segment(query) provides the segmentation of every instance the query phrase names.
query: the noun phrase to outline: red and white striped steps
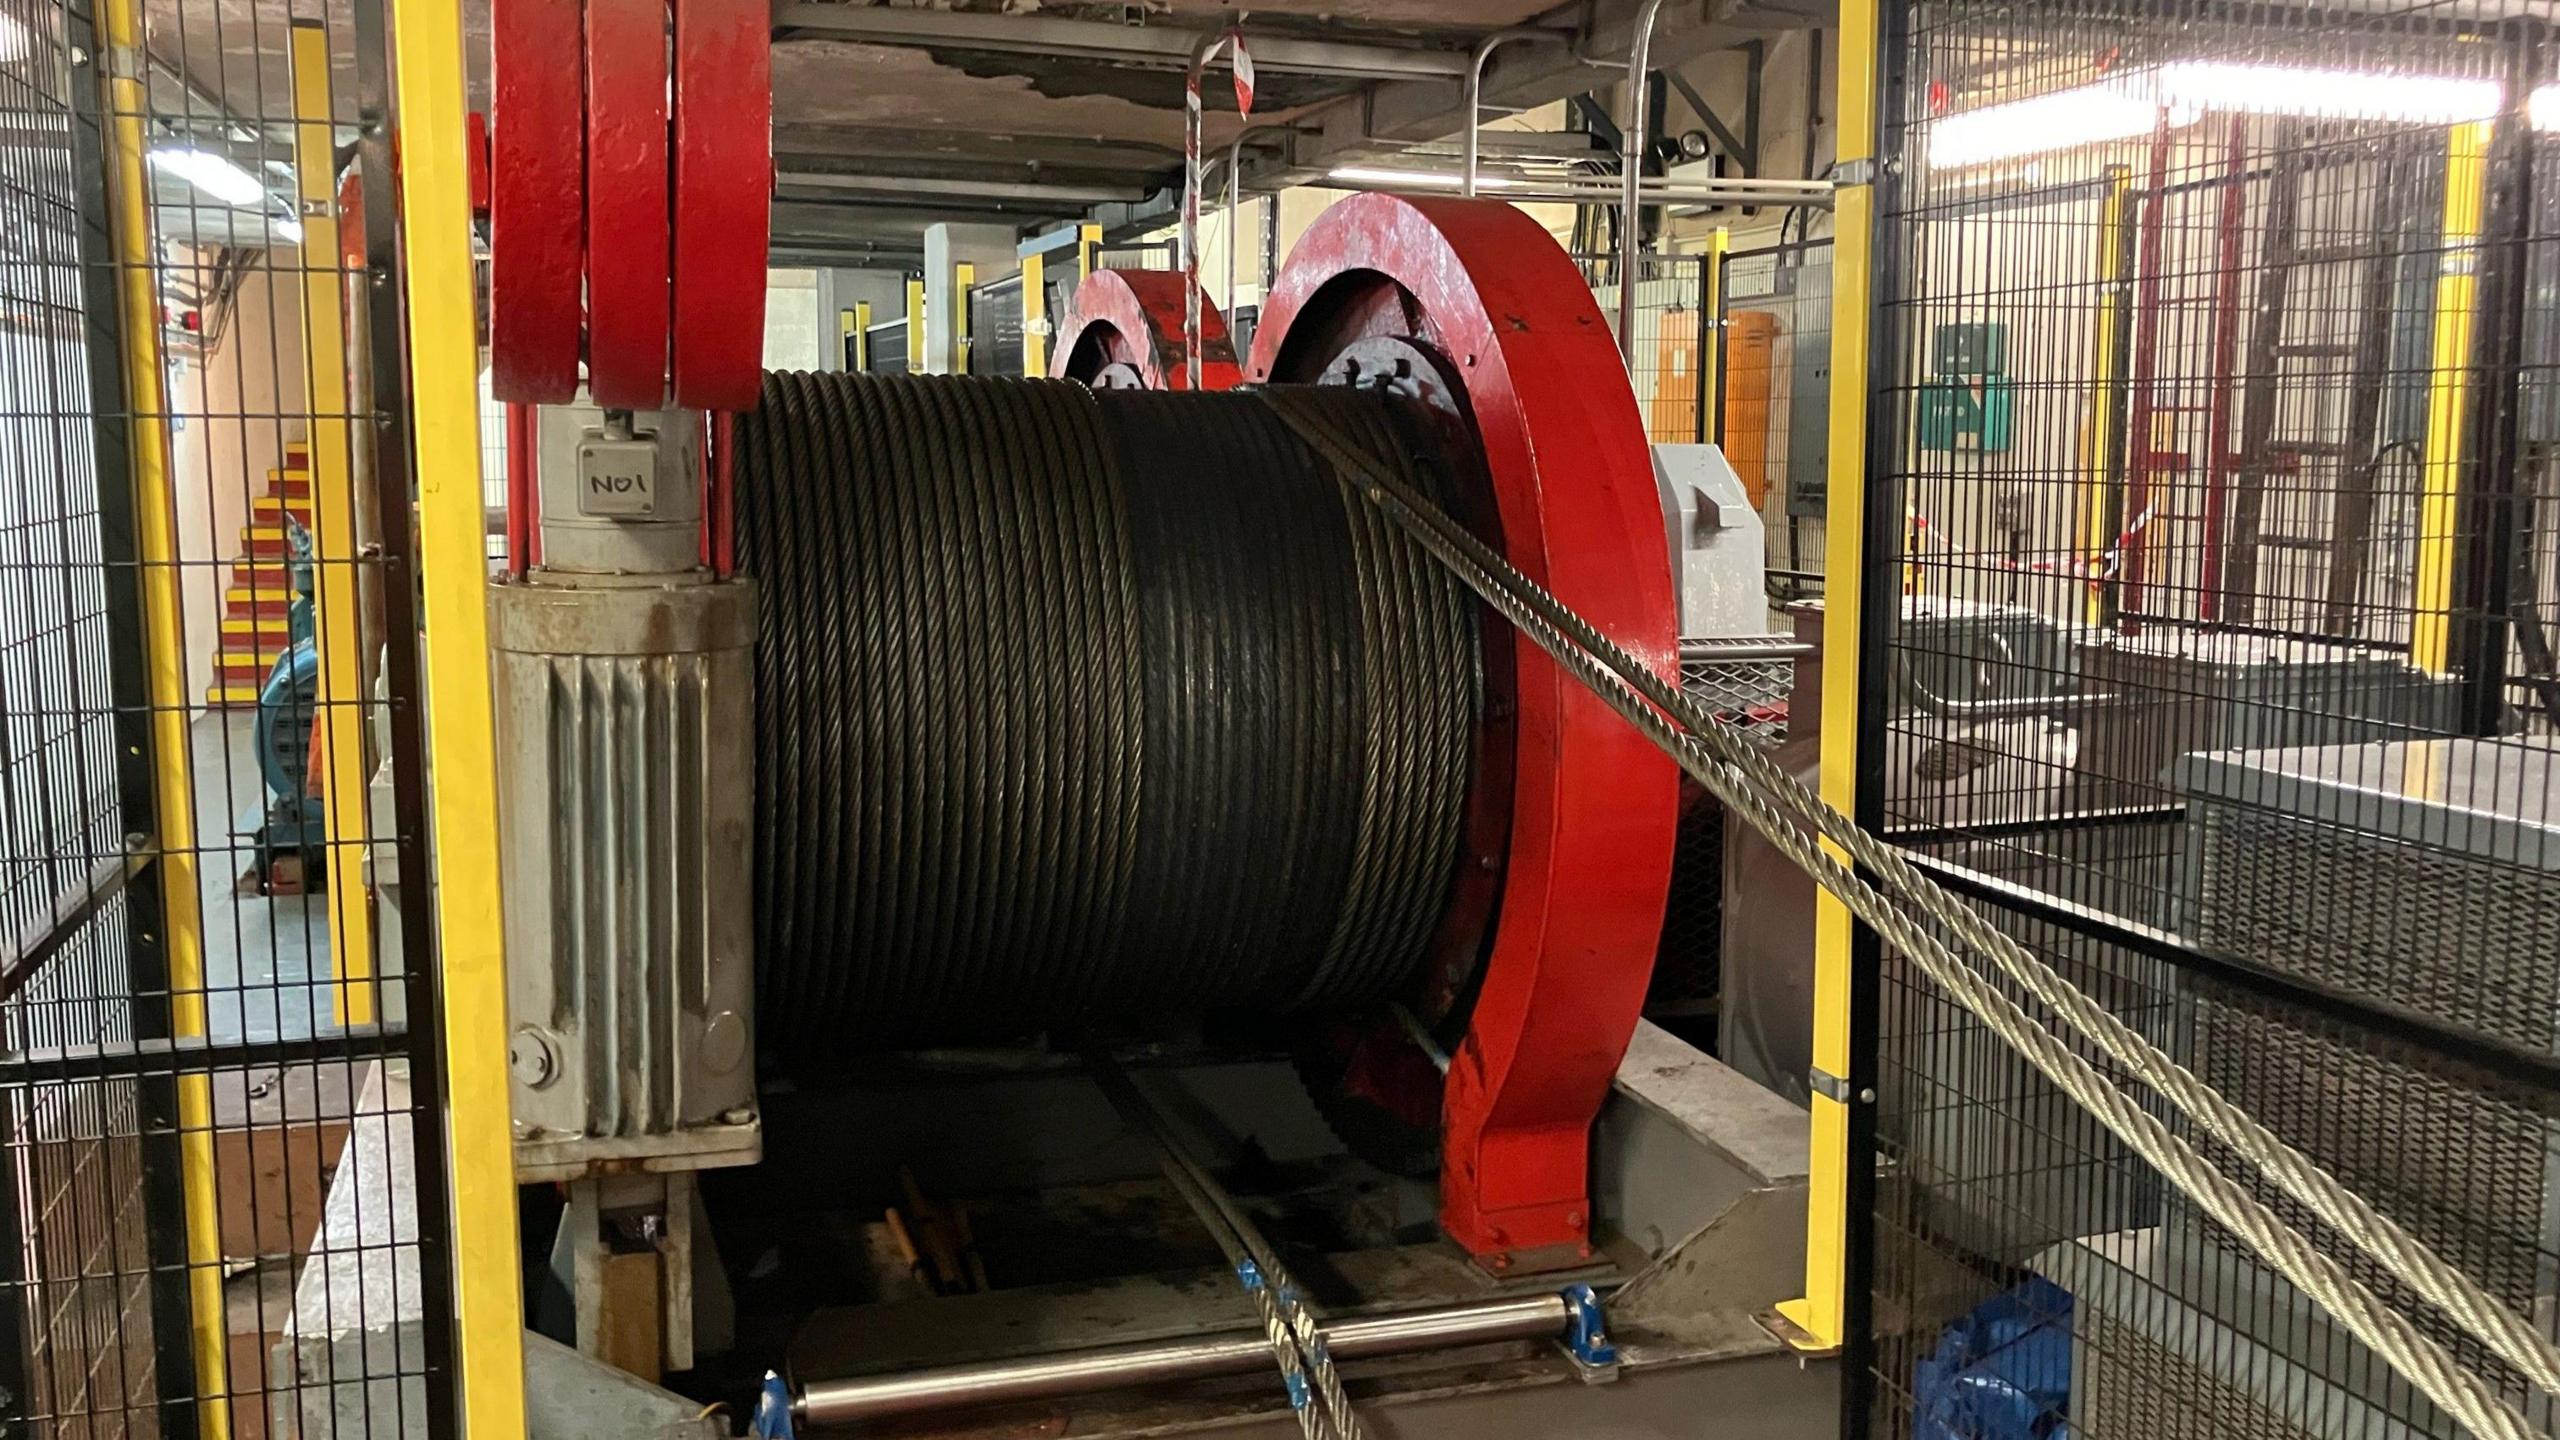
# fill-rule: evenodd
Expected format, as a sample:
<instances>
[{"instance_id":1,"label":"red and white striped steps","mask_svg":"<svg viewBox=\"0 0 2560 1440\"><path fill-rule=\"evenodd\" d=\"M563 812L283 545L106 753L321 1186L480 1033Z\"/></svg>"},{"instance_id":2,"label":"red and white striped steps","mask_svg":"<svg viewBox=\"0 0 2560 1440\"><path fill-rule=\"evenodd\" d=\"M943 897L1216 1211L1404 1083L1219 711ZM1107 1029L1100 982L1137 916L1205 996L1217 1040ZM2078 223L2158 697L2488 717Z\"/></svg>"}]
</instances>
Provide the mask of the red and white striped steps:
<instances>
[{"instance_id":1,"label":"red and white striped steps","mask_svg":"<svg viewBox=\"0 0 2560 1440\"><path fill-rule=\"evenodd\" d=\"M308 525L311 517L311 483L304 445L288 444L282 467L268 470L268 491L254 498L231 569L231 581L223 596L223 612L208 703L217 706L254 706L276 660L289 643L288 612L293 599L286 522L288 516Z\"/></svg>"}]
</instances>

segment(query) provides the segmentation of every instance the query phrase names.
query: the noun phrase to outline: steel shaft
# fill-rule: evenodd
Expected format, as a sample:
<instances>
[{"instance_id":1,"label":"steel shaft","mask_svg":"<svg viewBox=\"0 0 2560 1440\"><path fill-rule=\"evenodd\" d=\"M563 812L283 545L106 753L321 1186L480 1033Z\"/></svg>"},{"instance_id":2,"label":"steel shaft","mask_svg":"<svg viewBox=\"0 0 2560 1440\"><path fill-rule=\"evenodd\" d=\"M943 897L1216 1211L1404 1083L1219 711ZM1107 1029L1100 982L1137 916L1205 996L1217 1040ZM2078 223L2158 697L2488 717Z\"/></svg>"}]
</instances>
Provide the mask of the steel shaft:
<instances>
[{"instance_id":1,"label":"steel shaft","mask_svg":"<svg viewBox=\"0 0 2560 1440\"><path fill-rule=\"evenodd\" d=\"M884 1375L813 1381L800 1388L794 1419L810 1426L841 1425L898 1416L1087 1395L1114 1390L1260 1371L1272 1365L1268 1339L1259 1328L1241 1328L1187 1339L1133 1344ZM1336 1359L1351 1360L1489 1343L1560 1336L1567 1322L1566 1304L1558 1294L1542 1294L1399 1314L1343 1320L1321 1327L1326 1347Z\"/></svg>"}]
</instances>

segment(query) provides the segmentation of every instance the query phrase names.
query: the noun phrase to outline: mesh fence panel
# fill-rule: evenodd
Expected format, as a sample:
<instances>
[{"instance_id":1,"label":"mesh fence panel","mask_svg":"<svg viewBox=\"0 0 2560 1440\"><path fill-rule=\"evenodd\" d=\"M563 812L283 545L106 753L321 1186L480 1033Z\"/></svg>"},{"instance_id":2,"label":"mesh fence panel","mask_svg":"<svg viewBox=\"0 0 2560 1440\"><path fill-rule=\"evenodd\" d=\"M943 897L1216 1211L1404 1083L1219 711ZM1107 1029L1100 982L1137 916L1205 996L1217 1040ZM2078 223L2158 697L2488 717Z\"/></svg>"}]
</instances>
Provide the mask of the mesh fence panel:
<instances>
[{"instance_id":1,"label":"mesh fence panel","mask_svg":"<svg viewBox=\"0 0 2560 1440\"><path fill-rule=\"evenodd\" d=\"M2553 145L2531 118L2554 101L2547 3L2225 5L2168 0L1889 5L1867 622L1885 684L1861 705L1865 816L2029 948L2543 1330L2560 1325L2560 931L2560 778L2546 693L2553 528L2546 396L2555 327ZM1897 1435L2452 1435L2410 1386L2021 1062L1915 968L1874 956L1877 1145L1866 1391L1870 1432ZM2163 1110L2172 1126L2547 1428L2550 1404L2236 1155Z\"/></svg>"},{"instance_id":2,"label":"mesh fence panel","mask_svg":"<svg viewBox=\"0 0 2560 1440\"><path fill-rule=\"evenodd\" d=\"M1628 373L1651 440L1657 443L1699 443L1713 438L1713 397L1708 388L1708 347L1716 326L1701 322L1701 305L1709 292L1704 255L1647 254L1637 257L1636 342ZM1592 279L1595 296L1614 325L1618 292L1615 255L1581 254L1574 257Z\"/></svg>"},{"instance_id":3,"label":"mesh fence panel","mask_svg":"<svg viewBox=\"0 0 2560 1440\"><path fill-rule=\"evenodd\" d=\"M1811 594L1823 567L1823 521L1828 492L1832 241L1816 240L1734 252L1727 260L1725 286L1727 356L1720 432L1729 457L1762 502L1773 569L1798 573L1773 575L1773 595Z\"/></svg>"},{"instance_id":4,"label":"mesh fence panel","mask_svg":"<svg viewBox=\"0 0 2560 1440\"><path fill-rule=\"evenodd\" d=\"M159 0L121 11L76 0L5 0L0 13L0 523L0 1172L0 1434L73 1437L451 1434L443 1210L432 1056L408 1037L431 1014L426 974L388 899L416 842L415 756L392 745L386 719L416 696L392 657L415 640L405 467L374 451L378 398L368 366L369 259L359 201L390 211L381 173L357 182L338 145L387 80L386 57L360 49L351 9L302 17L245 0Z\"/></svg>"}]
</instances>

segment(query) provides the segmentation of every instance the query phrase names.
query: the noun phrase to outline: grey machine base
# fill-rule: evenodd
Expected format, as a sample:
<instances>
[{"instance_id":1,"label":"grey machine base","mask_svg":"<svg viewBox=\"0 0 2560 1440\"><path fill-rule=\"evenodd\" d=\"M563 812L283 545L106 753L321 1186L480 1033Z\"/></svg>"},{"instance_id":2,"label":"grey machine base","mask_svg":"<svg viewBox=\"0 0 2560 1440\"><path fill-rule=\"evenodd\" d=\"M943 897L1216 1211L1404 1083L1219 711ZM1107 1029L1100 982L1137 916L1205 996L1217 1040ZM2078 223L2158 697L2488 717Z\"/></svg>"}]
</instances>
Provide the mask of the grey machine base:
<instances>
[{"instance_id":1,"label":"grey machine base","mask_svg":"<svg viewBox=\"0 0 2560 1440\"><path fill-rule=\"evenodd\" d=\"M1802 1284L1807 1128L1803 1112L1650 1024L1636 1035L1593 1141L1594 1194L1606 1243L1585 1270L1537 1276L1487 1276L1446 1241L1337 1250L1297 1267L1327 1317L1346 1319L1544 1293L1583 1280L1609 1291L1609 1322L1622 1362L1607 1374L1587 1374L1554 1339L1526 1339L1344 1362L1342 1372L1368 1433L1378 1436L1777 1437L1836 1435L1840 1385L1835 1362L1798 1356L1759 1319ZM821 1310L802 1324L791 1347L790 1371L803 1382L837 1376L908 1374L1019 1357L1067 1355L1235 1331L1254 1320L1232 1277L1212 1267L938 1298L901 1299ZM1300 1434L1275 1371L897 1419L900 1436L1031 1434L1067 1440L1203 1434L1282 1437ZM1248 1093L1267 1103L1275 1091L1197 1070L1150 1077L1196 1104L1208 1132ZM1271 1141L1286 1129L1264 1113L1239 1128ZM805 1435L862 1434L809 1425Z\"/></svg>"}]
</instances>

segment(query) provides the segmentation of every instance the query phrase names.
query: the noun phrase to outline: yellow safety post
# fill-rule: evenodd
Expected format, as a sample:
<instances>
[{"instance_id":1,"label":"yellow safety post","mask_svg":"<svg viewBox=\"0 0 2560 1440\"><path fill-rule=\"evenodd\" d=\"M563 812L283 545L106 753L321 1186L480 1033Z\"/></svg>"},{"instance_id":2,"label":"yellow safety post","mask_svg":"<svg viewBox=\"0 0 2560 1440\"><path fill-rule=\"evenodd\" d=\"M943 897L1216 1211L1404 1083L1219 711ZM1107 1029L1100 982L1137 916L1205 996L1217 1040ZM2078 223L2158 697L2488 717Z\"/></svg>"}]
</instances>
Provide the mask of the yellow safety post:
<instances>
[{"instance_id":1,"label":"yellow safety post","mask_svg":"<svg viewBox=\"0 0 2560 1440\"><path fill-rule=\"evenodd\" d=\"M1699 304L1700 341L1699 403L1709 422L1710 438L1720 445L1724 439L1720 400L1722 390L1727 332L1723 290L1725 266L1730 246L1729 229L1720 225L1709 233L1703 254Z\"/></svg>"},{"instance_id":2,"label":"yellow safety post","mask_svg":"<svg viewBox=\"0 0 2560 1440\"><path fill-rule=\"evenodd\" d=\"M857 301L850 314L852 327L849 337L853 343L848 367L858 373L866 373L871 369L872 361L869 332L871 324L872 306L870 301Z\"/></svg>"},{"instance_id":3,"label":"yellow safety post","mask_svg":"<svg viewBox=\"0 0 2560 1440\"><path fill-rule=\"evenodd\" d=\"M2093 627L2104 621L2100 571L2114 538L2109 532L2112 506L2109 485L2121 377L2114 372L2118 342L2118 307L2128 282L2123 228L2133 172L2127 165L2106 167L2097 266L2098 309L2091 366L2089 409L2082 437L2080 502L2083 562L2089 567L2085 587L2084 618Z\"/></svg>"},{"instance_id":4,"label":"yellow safety post","mask_svg":"<svg viewBox=\"0 0 2560 1440\"><path fill-rule=\"evenodd\" d=\"M924 373L926 350L925 325L925 286L921 277L910 277L906 283L905 301L906 317L906 341L908 372L912 374Z\"/></svg>"},{"instance_id":5,"label":"yellow safety post","mask_svg":"<svg viewBox=\"0 0 2560 1440\"><path fill-rule=\"evenodd\" d=\"M456 1349L462 1429L473 1440L526 1435L521 1274L507 1055L508 1041L497 817L494 721L486 599L488 576L477 392L477 353L460 6L397 0L391 7L398 116L400 253L405 257L410 399L417 476L435 884L433 895L441 998Z\"/></svg>"},{"instance_id":6,"label":"yellow safety post","mask_svg":"<svg viewBox=\"0 0 2560 1440\"><path fill-rule=\"evenodd\" d=\"M2451 620L2469 371L2476 307L2478 249L2486 203L2487 163L2492 122L2478 121L2454 127L2449 134L2443 205L2443 257L2436 287L2428 405L2415 569L2411 661L2431 674L2449 674Z\"/></svg>"},{"instance_id":7,"label":"yellow safety post","mask_svg":"<svg viewBox=\"0 0 2560 1440\"><path fill-rule=\"evenodd\" d=\"M855 341L860 329L857 308L839 308L839 322L838 343L834 358L837 366L849 371L859 369L854 364Z\"/></svg>"},{"instance_id":8,"label":"yellow safety post","mask_svg":"<svg viewBox=\"0 0 2560 1440\"><path fill-rule=\"evenodd\" d=\"M106 54L111 200L144 624L157 834L153 849L162 906L162 947L170 990L172 1035L181 1041L204 1038L208 1023L183 617L166 398L146 161L148 95L141 68L142 42L137 0L106 0L97 13ZM232 1430L210 1076L183 1070L175 1079L192 1355L196 1375L198 1435L206 1440L227 1440Z\"/></svg>"},{"instance_id":9,"label":"yellow safety post","mask_svg":"<svg viewBox=\"0 0 2560 1440\"><path fill-rule=\"evenodd\" d=\"M1077 246L1077 263L1079 284L1090 276L1098 266L1098 253L1102 243L1103 233L1101 225L1087 222L1079 226Z\"/></svg>"},{"instance_id":10,"label":"yellow safety post","mask_svg":"<svg viewBox=\"0 0 2560 1440\"><path fill-rule=\"evenodd\" d=\"M350 402L335 182L335 156L327 31L318 20L296 20L289 33L298 207L303 233L300 256L316 593L315 624L329 875L329 935L334 973L333 1011L340 1024L370 1024L376 1017L372 899L358 858L370 840L369 782L356 535L348 421Z\"/></svg>"},{"instance_id":11,"label":"yellow safety post","mask_svg":"<svg viewBox=\"0 0 2560 1440\"><path fill-rule=\"evenodd\" d=\"M1878 0L1851 0L1840 7L1837 154L1842 181L1836 188L1831 390L1823 632L1820 772L1822 799L1845 815L1856 815L1861 622L1865 603L1894 604L1894 595L1863 596L1871 293L1874 238ZM1849 1106L1844 1087L1851 1068L1852 916L1841 902L1825 890L1817 896L1811 1065L1840 1083L1812 1095L1805 1293L1777 1307L1800 1348L1835 1350L1846 1340L1848 1185L1851 1163ZM1823 848L1845 865L1849 857L1826 841Z\"/></svg>"},{"instance_id":12,"label":"yellow safety post","mask_svg":"<svg viewBox=\"0 0 2560 1440\"><path fill-rule=\"evenodd\" d=\"M1048 324L1046 314L1045 271L1044 256L1038 253L1022 256L1020 269L1022 298L1024 374L1035 379L1046 375L1048 367Z\"/></svg>"},{"instance_id":13,"label":"yellow safety post","mask_svg":"<svg viewBox=\"0 0 2560 1440\"><path fill-rule=\"evenodd\" d=\"M951 293L954 303L952 353L950 360L953 374L965 375L969 373L972 354L971 322L974 306L973 292L975 268L971 262L956 262L954 266Z\"/></svg>"}]
</instances>

